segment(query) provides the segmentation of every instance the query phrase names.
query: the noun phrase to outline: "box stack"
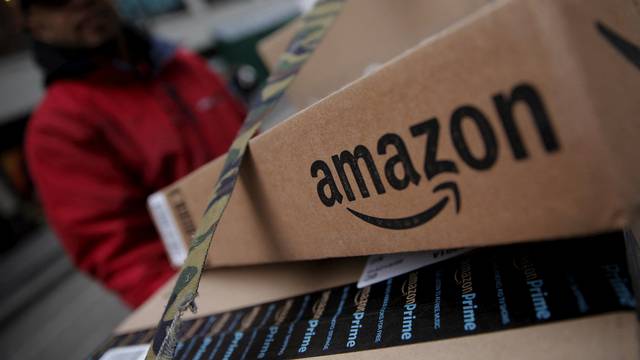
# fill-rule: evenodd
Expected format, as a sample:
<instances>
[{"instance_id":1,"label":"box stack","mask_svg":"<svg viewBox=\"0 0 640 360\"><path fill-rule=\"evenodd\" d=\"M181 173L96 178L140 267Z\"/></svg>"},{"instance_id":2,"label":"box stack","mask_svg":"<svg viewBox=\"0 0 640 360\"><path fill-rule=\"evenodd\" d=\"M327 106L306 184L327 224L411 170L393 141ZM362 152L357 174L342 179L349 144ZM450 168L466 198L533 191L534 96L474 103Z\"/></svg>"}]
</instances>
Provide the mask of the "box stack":
<instances>
[{"instance_id":1,"label":"box stack","mask_svg":"<svg viewBox=\"0 0 640 360\"><path fill-rule=\"evenodd\" d=\"M640 37L640 10L633 0L602 2L591 0L410 1L406 2L351 0L290 90L289 100L301 110L285 121L252 139L237 187L217 231L198 299L200 311L182 330L176 358L210 359L291 358L323 355L348 358L464 358L638 358L640 347L632 283L637 279L638 242L631 231L639 228L640 170L635 165L640 127L634 119L640 111ZM225 159L218 159L149 198L149 206L173 263L179 266ZM379 282L361 288L355 284L369 255L461 248L473 248L445 260L390 278L384 274L416 254L397 256L398 261L376 271ZM169 293L166 287L121 326L113 338L95 354L96 359L111 347L147 343ZM288 27L261 46L268 63L282 48L292 30ZM368 266L386 257L378 255Z\"/></svg>"}]
</instances>

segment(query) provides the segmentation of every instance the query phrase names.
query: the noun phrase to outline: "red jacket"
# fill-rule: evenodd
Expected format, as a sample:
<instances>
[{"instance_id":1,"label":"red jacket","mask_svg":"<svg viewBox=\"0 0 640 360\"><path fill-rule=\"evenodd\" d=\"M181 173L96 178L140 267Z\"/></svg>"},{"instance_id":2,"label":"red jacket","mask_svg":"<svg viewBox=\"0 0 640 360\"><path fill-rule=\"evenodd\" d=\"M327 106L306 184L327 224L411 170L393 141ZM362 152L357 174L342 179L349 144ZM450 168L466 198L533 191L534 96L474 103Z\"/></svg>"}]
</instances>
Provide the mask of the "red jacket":
<instances>
[{"instance_id":1,"label":"red jacket","mask_svg":"<svg viewBox=\"0 0 640 360\"><path fill-rule=\"evenodd\" d=\"M200 58L183 51L177 51L165 61L154 76L141 78L132 71L125 71L115 66L103 68L79 79L71 78L58 80L49 86L46 96L33 116L27 129L26 148L28 164L43 203L47 217L75 264L121 296L124 301L134 307L138 306L174 273L146 209L147 196L227 151L244 117L244 110L228 93L221 82Z\"/></svg>"}]
</instances>

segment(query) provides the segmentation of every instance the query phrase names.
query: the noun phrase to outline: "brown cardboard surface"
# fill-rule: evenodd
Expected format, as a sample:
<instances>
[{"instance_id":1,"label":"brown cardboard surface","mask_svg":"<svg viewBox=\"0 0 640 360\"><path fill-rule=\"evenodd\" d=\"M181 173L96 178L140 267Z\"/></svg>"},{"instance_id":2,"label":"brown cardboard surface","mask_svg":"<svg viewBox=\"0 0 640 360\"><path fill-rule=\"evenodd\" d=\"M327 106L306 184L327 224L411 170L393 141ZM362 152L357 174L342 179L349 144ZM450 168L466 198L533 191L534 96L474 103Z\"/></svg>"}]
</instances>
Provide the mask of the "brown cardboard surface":
<instances>
[{"instance_id":1,"label":"brown cardboard surface","mask_svg":"<svg viewBox=\"0 0 640 360\"><path fill-rule=\"evenodd\" d=\"M640 92L639 70L597 32L596 23L601 21L632 42L640 44L640 17L632 1L505 0L492 3L385 65L381 69L327 97L252 140L240 181L219 227L209 259L212 267L455 247L485 245L582 235L623 228L638 210L640 170L635 165L640 127L635 119L640 110L636 95ZM177 194L191 221L196 225L223 160L218 159L163 191L167 194ZM348 199L331 156L353 151L359 144L369 149L385 192L375 186L363 160L359 163L369 196L364 196L349 170L344 171L355 195L354 202ZM388 155L378 155L378 139L391 132L401 137L420 180L400 191L391 186L384 166L398 150L390 146ZM381 218L403 218L434 206L447 197L447 203L430 222L409 229L391 230L374 226L354 216L346 208ZM412 136L411 127L437 117L441 131L430 166L435 173L443 160L454 161L458 173L441 173L428 180L424 168L426 135ZM515 134L504 127L496 98L509 99L523 89L543 106L529 106L522 100L512 109L517 134L522 138L520 150L512 144ZM313 179L310 168L317 159L325 162L343 199L329 207L320 202L317 186L324 173ZM532 120L532 109L545 109L556 142L544 138ZM487 147L468 113L481 111L485 130L489 125L496 145ZM460 207L457 213L453 190L434 191L447 182L456 182L460 196ZM450 136L452 114L464 114L460 132ZM462 161L464 152L477 162ZM398 165L396 177L404 175Z\"/></svg>"},{"instance_id":2,"label":"brown cardboard surface","mask_svg":"<svg viewBox=\"0 0 640 360\"><path fill-rule=\"evenodd\" d=\"M336 21L314 53L287 92L287 97L293 105L300 109L305 108L365 74L369 66L379 66L406 50L418 44L422 39L443 29L455 21L471 13L491 1L487 0L459 0L455 1L443 0L405 0L400 4L393 0L349 0ZM272 69L300 23L294 22L259 44L258 50L268 65Z\"/></svg>"}]
</instances>

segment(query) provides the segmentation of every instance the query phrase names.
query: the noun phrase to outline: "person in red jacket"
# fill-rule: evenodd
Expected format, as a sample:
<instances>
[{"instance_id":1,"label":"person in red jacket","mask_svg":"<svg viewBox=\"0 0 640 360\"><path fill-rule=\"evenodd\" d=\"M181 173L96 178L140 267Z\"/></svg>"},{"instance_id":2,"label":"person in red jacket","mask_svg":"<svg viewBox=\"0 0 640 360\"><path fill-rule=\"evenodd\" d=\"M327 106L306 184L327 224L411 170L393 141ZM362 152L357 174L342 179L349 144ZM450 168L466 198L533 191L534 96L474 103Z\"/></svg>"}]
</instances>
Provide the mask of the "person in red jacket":
<instances>
[{"instance_id":1,"label":"person in red jacket","mask_svg":"<svg viewBox=\"0 0 640 360\"><path fill-rule=\"evenodd\" d=\"M45 74L46 95L29 121L26 137L27 162L49 221L75 264L118 294L129 306L136 307L174 274L146 208L146 200L149 195L227 151L241 125L245 112L200 57L151 37L121 22L109 0L22 0L24 25L32 37L35 57Z\"/></svg>"}]
</instances>

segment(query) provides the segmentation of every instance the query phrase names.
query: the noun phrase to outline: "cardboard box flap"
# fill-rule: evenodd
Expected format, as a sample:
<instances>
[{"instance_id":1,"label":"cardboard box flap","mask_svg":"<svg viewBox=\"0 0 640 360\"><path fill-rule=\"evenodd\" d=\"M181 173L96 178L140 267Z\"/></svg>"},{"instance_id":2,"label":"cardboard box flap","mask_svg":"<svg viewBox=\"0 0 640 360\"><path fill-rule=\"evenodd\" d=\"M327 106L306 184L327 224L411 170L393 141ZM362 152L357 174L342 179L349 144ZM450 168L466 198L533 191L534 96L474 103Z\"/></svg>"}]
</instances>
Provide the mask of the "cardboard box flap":
<instances>
[{"instance_id":1,"label":"cardboard box flap","mask_svg":"<svg viewBox=\"0 0 640 360\"><path fill-rule=\"evenodd\" d=\"M610 67L618 59L592 22L617 23L631 40L640 37L639 27L629 24L635 17L630 0L604 5L566 0L558 1L511 0L494 2L383 66L380 70L339 90L253 140L236 190L218 228L210 265L218 266L495 244L590 234L620 228L629 223L630 211L637 208L640 195L630 182L638 176L633 166L638 143L630 140L639 130L635 118L640 106L629 94L640 93L640 79L632 68ZM216 161L198 172L163 192L178 191L189 213L199 215L206 199L194 184L203 181L212 184L222 161ZM618 145L616 137L628 140ZM612 70L594 71L609 66Z\"/></svg>"}]
</instances>

